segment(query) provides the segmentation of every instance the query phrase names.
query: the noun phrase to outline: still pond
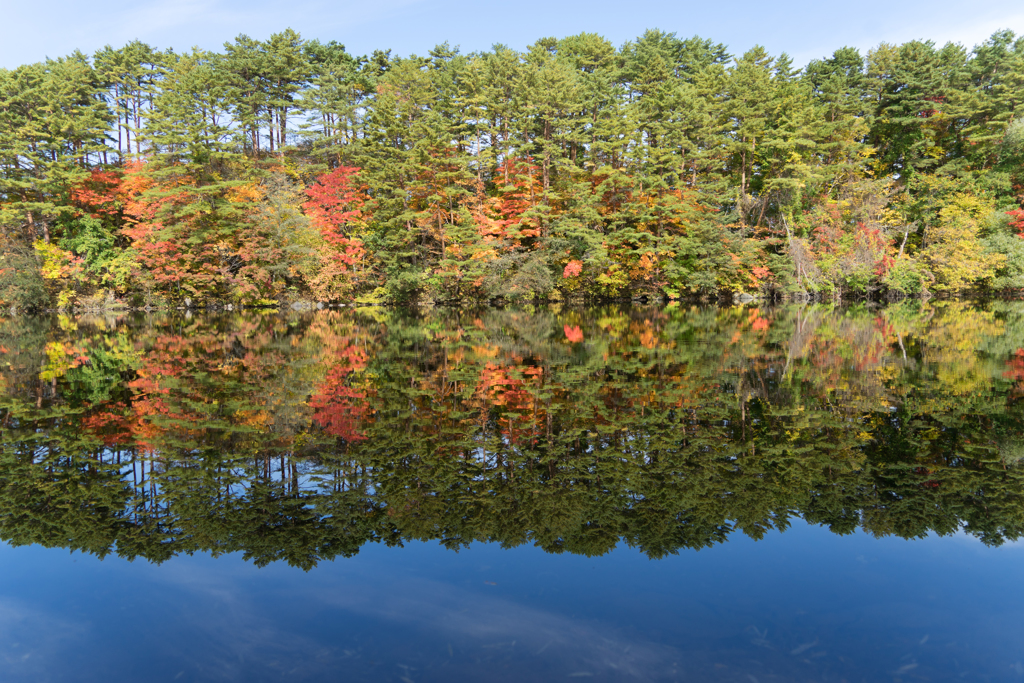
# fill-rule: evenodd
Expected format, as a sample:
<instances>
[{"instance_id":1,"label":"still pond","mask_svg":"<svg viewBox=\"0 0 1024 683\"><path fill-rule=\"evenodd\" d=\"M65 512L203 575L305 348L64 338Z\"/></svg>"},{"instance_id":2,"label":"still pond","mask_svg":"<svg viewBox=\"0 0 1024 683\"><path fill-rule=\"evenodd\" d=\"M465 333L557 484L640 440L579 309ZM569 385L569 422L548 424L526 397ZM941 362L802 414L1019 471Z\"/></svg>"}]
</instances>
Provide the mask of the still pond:
<instances>
[{"instance_id":1,"label":"still pond","mask_svg":"<svg viewBox=\"0 0 1024 683\"><path fill-rule=\"evenodd\" d=\"M1024 302L907 302L885 306L567 307L463 310L329 309L306 313L265 312L0 318L0 681L677 681L1024 681L1024 474Z\"/></svg>"}]
</instances>

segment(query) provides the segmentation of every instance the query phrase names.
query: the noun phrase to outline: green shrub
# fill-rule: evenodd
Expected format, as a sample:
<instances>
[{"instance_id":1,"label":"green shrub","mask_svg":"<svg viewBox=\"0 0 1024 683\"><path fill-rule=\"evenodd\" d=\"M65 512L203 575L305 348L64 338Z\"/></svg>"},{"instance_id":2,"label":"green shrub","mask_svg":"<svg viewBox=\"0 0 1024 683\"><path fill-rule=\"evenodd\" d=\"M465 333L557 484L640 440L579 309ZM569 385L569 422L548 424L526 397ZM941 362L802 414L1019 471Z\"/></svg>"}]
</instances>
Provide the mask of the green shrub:
<instances>
[{"instance_id":1,"label":"green shrub","mask_svg":"<svg viewBox=\"0 0 1024 683\"><path fill-rule=\"evenodd\" d=\"M892 292L896 292L907 296L918 294L925 291L928 278L914 258L904 257L895 261L894 265L889 269L881 282Z\"/></svg>"},{"instance_id":2,"label":"green shrub","mask_svg":"<svg viewBox=\"0 0 1024 683\"><path fill-rule=\"evenodd\" d=\"M983 241L986 252L993 254L1002 254L1006 260L997 269L994 277L991 282L992 287L998 289L1015 289L1024 288L1024 240L1004 230L993 233Z\"/></svg>"},{"instance_id":3,"label":"green shrub","mask_svg":"<svg viewBox=\"0 0 1024 683\"><path fill-rule=\"evenodd\" d=\"M19 309L34 310L46 308L50 302L50 297L43 277L40 270L40 265L35 255L31 250L14 248L0 255L0 302L6 307L12 306Z\"/></svg>"}]
</instances>

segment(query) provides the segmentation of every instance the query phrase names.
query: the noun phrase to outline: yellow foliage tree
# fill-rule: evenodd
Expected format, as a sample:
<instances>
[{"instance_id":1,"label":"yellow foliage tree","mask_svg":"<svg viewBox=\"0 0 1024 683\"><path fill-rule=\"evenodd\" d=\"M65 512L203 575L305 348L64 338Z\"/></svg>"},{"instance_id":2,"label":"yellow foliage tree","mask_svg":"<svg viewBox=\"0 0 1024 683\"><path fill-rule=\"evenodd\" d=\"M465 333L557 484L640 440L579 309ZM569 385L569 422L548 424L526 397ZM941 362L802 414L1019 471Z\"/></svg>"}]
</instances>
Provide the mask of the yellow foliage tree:
<instances>
[{"instance_id":1,"label":"yellow foliage tree","mask_svg":"<svg viewBox=\"0 0 1024 683\"><path fill-rule=\"evenodd\" d=\"M967 193L957 193L940 212L938 222L928 228L920 257L935 279L934 286L935 290L958 291L992 278L1005 260L1005 256L1001 254L986 253L979 235L979 223L982 218L992 212L993 207L990 201Z\"/></svg>"}]
</instances>

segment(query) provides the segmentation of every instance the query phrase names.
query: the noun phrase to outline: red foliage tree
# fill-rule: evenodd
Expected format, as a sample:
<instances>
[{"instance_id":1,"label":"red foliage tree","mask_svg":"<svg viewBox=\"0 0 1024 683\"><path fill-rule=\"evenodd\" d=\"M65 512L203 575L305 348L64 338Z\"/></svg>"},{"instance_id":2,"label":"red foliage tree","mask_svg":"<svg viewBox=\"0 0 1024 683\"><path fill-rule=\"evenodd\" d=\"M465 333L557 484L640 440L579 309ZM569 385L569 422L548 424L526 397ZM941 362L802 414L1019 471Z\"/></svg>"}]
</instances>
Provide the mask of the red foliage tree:
<instances>
[{"instance_id":1,"label":"red foliage tree","mask_svg":"<svg viewBox=\"0 0 1024 683\"><path fill-rule=\"evenodd\" d=\"M363 225L368 217L368 200L365 184L361 184L358 179L359 168L342 166L320 176L307 191L308 201L302 205L310 219L326 241L338 249L337 259L349 266L353 265L362 253L361 241L350 235L356 226Z\"/></svg>"},{"instance_id":2,"label":"red foliage tree","mask_svg":"<svg viewBox=\"0 0 1024 683\"><path fill-rule=\"evenodd\" d=\"M1024 208L1007 212L1012 219L1008 226L1016 231L1018 237L1024 238Z\"/></svg>"},{"instance_id":3,"label":"red foliage tree","mask_svg":"<svg viewBox=\"0 0 1024 683\"><path fill-rule=\"evenodd\" d=\"M176 182L159 182L148 172L144 164L136 162L128 167L122 179L120 191L125 205L126 226L122 233L132 240L139 263L158 288L173 291L179 294L201 295L212 290L223 277L217 265L222 256L217 245L195 235L195 222L201 214L197 212L169 223L165 219L171 208L197 204L197 198L181 185L187 180L183 177Z\"/></svg>"},{"instance_id":4,"label":"red foliage tree","mask_svg":"<svg viewBox=\"0 0 1024 683\"><path fill-rule=\"evenodd\" d=\"M70 193L72 202L82 211L97 217L101 215L116 216L123 207L123 174L118 170L108 171L98 169L92 169L89 177L71 188Z\"/></svg>"}]
</instances>

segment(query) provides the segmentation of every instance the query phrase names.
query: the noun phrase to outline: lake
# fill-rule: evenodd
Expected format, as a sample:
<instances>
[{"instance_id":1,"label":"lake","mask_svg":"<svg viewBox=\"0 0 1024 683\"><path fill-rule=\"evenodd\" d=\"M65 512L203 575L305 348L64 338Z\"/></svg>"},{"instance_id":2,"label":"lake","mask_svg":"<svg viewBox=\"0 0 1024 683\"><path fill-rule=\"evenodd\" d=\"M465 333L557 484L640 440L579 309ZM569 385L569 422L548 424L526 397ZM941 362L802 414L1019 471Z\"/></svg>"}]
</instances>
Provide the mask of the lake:
<instances>
[{"instance_id":1,"label":"lake","mask_svg":"<svg viewBox=\"0 0 1024 683\"><path fill-rule=\"evenodd\" d=\"M1024 681L1024 417L1024 302L906 301L885 306L549 306L472 310L326 309L307 313L254 311L0 318L0 679L14 681L525 681Z\"/></svg>"}]
</instances>

